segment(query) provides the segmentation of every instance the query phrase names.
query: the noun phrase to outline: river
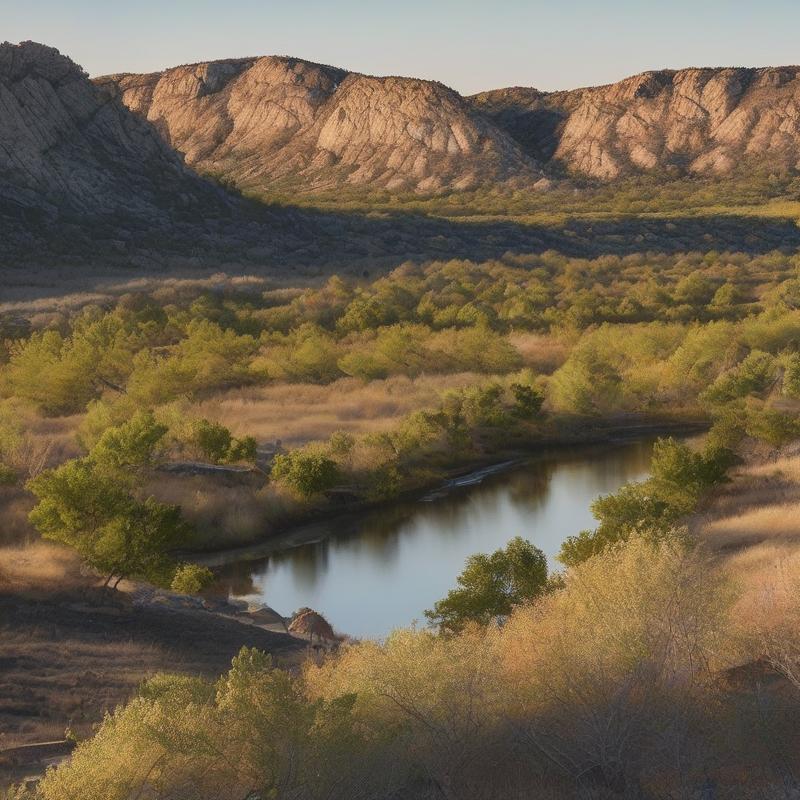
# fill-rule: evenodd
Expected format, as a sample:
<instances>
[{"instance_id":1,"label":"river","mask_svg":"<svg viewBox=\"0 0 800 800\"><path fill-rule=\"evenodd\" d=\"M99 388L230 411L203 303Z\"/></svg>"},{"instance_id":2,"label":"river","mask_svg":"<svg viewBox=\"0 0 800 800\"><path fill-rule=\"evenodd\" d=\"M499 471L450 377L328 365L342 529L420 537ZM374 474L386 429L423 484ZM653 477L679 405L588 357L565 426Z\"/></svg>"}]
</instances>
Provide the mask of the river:
<instances>
[{"instance_id":1,"label":"river","mask_svg":"<svg viewBox=\"0 0 800 800\"><path fill-rule=\"evenodd\" d=\"M358 637L383 637L394 628L425 621L423 612L452 588L469 554L496 550L517 534L531 541L546 554L551 569L559 567L556 557L563 539L595 524L589 508L596 497L616 491L622 484L647 477L653 439L615 444L553 450L509 467L416 500L404 500L367 513L335 516L295 532L293 539L312 539L285 547L260 558L243 560L223 568L218 587L237 598L266 603L284 615L307 605L324 614L336 630Z\"/></svg>"}]
</instances>

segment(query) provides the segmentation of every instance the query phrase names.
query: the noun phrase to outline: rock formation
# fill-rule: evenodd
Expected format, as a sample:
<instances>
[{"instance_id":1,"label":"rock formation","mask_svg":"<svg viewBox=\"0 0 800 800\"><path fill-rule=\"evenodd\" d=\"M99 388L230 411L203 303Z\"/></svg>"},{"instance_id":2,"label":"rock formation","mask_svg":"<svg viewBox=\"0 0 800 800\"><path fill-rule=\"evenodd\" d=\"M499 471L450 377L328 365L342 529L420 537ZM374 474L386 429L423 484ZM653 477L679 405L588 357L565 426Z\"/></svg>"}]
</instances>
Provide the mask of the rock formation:
<instances>
[{"instance_id":1,"label":"rock formation","mask_svg":"<svg viewBox=\"0 0 800 800\"><path fill-rule=\"evenodd\" d=\"M154 130L103 89L93 84L79 67L54 49L28 41L19 45L0 44L0 214L48 219L69 214L85 219L91 216L134 216L143 219L159 219L169 212L224 205L223 193L188 170Z\"/></svg>"},{"instance_id":2,"label":"rock formation","mask_svg":"<svg viewBox=\"0 0 800 800\"><path fill-rule=\"evenodd\" d=\"M738 165L764 163L773 168L800 168L800 67L757 69L692 69L643 73L611 85L550 94L522 88L491 91L470 98L474 107L489 115L498 126L509 132L531 156L547 160L571 173L609 181L639 171L666 170L676 174L723 176L732 173Z\"/></svg>"},{"instance_id":3,"label":"rock formation","mask_svg":"<svg viewBox=\"0 0 800 800\"><path fill-rule=\"evenodd\" d=\"M97 79L98 85L118 92L125 105L158 127L167 142L200 172L227 180L244 190L274 189L282 185L317 190L335 189L343 185L400 192L428 193L505 182L530 185L542 177L539 168L511 137L487 120L457 93L439 83L399 77L376 78L281 56L189 65L147 75L115 75Z\"/></svg>"}]
</instances>

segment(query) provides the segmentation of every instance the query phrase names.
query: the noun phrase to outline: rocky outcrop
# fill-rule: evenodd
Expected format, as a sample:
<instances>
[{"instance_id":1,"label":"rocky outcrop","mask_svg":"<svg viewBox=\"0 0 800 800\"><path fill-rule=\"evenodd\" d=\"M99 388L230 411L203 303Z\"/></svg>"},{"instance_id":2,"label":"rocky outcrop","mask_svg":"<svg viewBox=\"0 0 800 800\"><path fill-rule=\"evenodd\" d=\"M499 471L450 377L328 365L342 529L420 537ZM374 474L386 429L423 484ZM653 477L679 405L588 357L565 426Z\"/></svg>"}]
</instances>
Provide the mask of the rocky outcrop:
<instances>
[{"instance_id":1,"label":"rocky outcrop","mask_svg":"<svg viewBox=\"0 0 800 800\"><path fill-rule=\"evenodd\" d=\"M18 45L0 44L0 213L20 217L32 215L47 219L69 214L84 219L90 216L133 216L146 220L163 218L167 214L226 204L221 192L189 171L155 131L106 91L92 83L79 67L56 50L30 41Z\"/></svg>"},{"instance_id":2,"label":"rocky outcrop","mask_svg":"<svg viewBox=\"0 0 800 800\"><path fill-rule=\"evenodd\" d=\"M775 167L800 168L800 68L794 67L755 69L693 69L644 73L611 85L550 94L520 87L489 92L471 98L472 105L489 116L531 155L548 160L572 173L608 180L639 172L664 170L679 174L722 176L732 173L738 165L759 162Z\"/></svg>"},{"instance_id":3,"label":"rocky outcrop","mask_svg":"<svg viewBox=\"0 0 800 800\"><path fill-rule=\"evenodd\" d=\"M156 126L167 142L201 173L217 176L245 190L274 189L283 185L320 191L345 186L428 193L498 182L532 183L542 177L534 159L525 154L513 138L496 127L454 91L439 83L399 77L377 78L285 57L265 57L190 65L148 75L114 75L96 80L99 86L118 93L124 104Z\"/></svg>"}]
</instances>

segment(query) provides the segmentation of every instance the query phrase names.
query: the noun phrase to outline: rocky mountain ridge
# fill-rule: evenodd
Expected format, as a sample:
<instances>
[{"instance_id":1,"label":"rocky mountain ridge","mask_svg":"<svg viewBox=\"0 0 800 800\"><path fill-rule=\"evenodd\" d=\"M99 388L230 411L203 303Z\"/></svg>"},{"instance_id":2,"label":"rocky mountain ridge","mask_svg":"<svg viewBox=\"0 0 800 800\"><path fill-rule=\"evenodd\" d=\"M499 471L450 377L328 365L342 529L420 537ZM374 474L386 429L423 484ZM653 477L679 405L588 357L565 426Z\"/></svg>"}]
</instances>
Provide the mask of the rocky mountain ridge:
<instances>
[{"instance_id":1,"label":"rocky mountain ridge","mask_svg":"<svg viewBox=\"0 0 800 800\"><path fill-rule=\"evenodd\" d=\"M98 84L116 93L129 108L153 123L194 168L256 193L283 185L309 192L350 187L426 194L499 184L530 189L547 175L587 177L605 181L650 171L717 177L728 175L743 163L758 161L789 170L800 168L800 68L709 68L645 72L610 85L550 93L522 87L495 90L466 98L439 83L399 77L377 78L287 57L267 57L187 65L147 75L116 75L97 79Z\"/></svg>"},{"instance_id":2,"label":"rocky mountain ridge","mask_svg":"<svg viewBox=\"0 0 800 800\"><path fill-rule=\"evenodd\" d=\"M175 213L194 213L199 209L223 209L229 202L221 192L186 168L181 159L152 128L105 91L91 82L81 68L54 49L28 41L18 45L0 44L0 211L7 216L51 218L67 213L79 216L119 216L151 221Z\"/></svg>"},{"instance_id":3,"label":"rocky mountain ridge","mask_svg":"<svg viewBox=\"0 0 800 800\"><path fill-rule=\"evenodd\" d=\"M666 169L674 174L725 176L747 162L767 162L774 168L800 169L800 66L769 68L707 68L645 72L611 85L545 94L532 89L516 88L486 92L470 98L474 107L489 115L496 124L511 134L530 155L547 160L571 173L608 181L638 172Z\"/></svg>"},{"instance_id":4,"label":"rocky mountain ridge","mask_svg":"<svg viewBox=\"0 0 800 800\"><path fill-rule=\"evenodd\" d=\"M115 75L97 79L97 84L110 91L116 90L122 102L157 128L169 144L185 156L187 163L202 173L216 176L245 190L257 190L288 179L311 190L328 190L343 186L423 193L474 188L485 183L533 184L543 176L539 167L510 136L496 127L456 92L439 83L410 78L369 76L286 57L269 56L262 58L194 64L147 75Z\"/></svg>"}]
</instances>

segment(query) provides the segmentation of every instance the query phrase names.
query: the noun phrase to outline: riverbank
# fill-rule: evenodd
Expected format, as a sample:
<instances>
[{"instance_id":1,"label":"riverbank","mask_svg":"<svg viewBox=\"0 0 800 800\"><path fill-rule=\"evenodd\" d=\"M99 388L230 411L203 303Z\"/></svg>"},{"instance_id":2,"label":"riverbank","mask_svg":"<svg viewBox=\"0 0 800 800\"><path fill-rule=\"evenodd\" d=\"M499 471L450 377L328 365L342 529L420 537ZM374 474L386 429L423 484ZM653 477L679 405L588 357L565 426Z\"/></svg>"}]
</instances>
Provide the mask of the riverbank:
<instances>
[{"instance_id":1,"label":"riverbank","mask_svg":"<svg viewBox=\"0 0 800 800\"><path fill-rule=\"evenodd\" d=\"M353 499L309 506L270 529L262 541L237 544L221 547L211 546L186 552L183 556L213 568L240 561L257 560L277 551L319 540L324 534L325 527L333 521L352 519L364 514L378 512L404 502L415 502L429 498L434 500L479 481L482 476L509 469L534 458L573 449L601 447L658 436L685 436L701 433L708 429L708 422L697 419L652 419L628 416L623 418L573 418L572 423L552 432L543 434L533 441L517 441L513 447L508 446L456 463L440 465L438 470L427 473L428 480L418 481L400 491L391 498L380 500Z\"/></svg>"},{"instance_id":2,"label":"riverbank","mask_svg":"<svg viewBox=\"0 0 800 800\"><path fill-rule=\"evenodd\" d=\"M52 753L48 748L27 747L42 742L63 743L56 755L69 751L65 739L89 737L103 714L128 701L142 681L158 672L214 677L227 669L231 660L245 645L271 654L279 666L294 667L304 659L308 644L292 636L212 611L157 603L137 603L130 593L94 587L88 578L72 577L49 586L33 589L0 590L0 661L3 670L0 685L0 785L41 773Z\"/></svg>"}]
</instances>

